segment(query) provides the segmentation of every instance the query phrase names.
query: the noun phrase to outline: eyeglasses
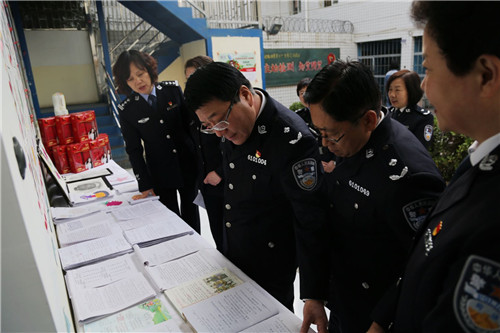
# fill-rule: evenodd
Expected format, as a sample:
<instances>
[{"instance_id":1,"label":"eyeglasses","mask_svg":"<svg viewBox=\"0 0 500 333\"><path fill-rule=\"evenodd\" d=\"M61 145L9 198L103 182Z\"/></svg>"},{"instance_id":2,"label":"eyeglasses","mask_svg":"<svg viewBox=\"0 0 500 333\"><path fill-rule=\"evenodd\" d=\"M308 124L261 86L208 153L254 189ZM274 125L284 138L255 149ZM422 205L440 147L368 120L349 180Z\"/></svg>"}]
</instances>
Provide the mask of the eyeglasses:
<instances>
[{"instance_id":1,"label":"eyeglasses","mask_svg":"<svg viewBox=\"0 0 500 333\"><path fill-rule=\"evenodd\" d=\"M365 112L354 121L349 129L347 130L341 135L336 139L334 138L329 138L328 135L323 135L322 133L332 132L333 131L325 128L318 128L319 132L320 130L321 135L320 137L328 142L331 142L337 144L345 137L345 135L355 127L360 119L367 113Z\"/></svg>"},{"instance_id":2,"label":"eyeglasses","mask_svg":"<svg viewBox=\"0 0 500 333\"><path fill-rule=\"evenodd\" d=\"M231 111L235 102L236 97L239 92L239 88L236 92L236 93L232 99L228 109L227 112L225 119L219 122L213 126L212 127L208 127L204 124L202 124L199 131L205 134L213 134L217 131L223 131L227 129L229 125L228 119Z\"/></svg>"}]
</instances>

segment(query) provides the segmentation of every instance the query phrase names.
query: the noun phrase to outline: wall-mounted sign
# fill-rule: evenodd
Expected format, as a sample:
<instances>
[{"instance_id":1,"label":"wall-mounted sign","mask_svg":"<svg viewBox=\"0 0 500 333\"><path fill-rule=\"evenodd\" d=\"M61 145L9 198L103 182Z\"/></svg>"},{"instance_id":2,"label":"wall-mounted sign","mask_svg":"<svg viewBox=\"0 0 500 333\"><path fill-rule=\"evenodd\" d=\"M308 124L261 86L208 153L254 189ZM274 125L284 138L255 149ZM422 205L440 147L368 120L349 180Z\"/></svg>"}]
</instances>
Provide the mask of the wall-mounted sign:
<instances>
[{"instance_id":1,"label":"wall-mounted sign","mask_svg":"<svg viewBox=\"0 0 500 333\"><path fill-rule=\"evenodd\" d=\"M228 63L242 72L242 73L250 82L253 86L255 84L257 79L256 62L256 52L241 52L235 51L231 53L218 53L214 60Z\"/></svg>"},{"instance_id":2,"label":"wall-mounted sign","mask_svg":"<svg viewBox=\"0 0 500 333\"><path fill-rule=\"evenodd\" d=\"M334 61L340 57L340 48L322 48L320 49L264 49L264 59L265 63L264 68L265 72L266 86L269 87L291 85L296 85L302 78L307 77L313 78L315 74L319 72L324 66Z\"/></svg>"}]
</instances>

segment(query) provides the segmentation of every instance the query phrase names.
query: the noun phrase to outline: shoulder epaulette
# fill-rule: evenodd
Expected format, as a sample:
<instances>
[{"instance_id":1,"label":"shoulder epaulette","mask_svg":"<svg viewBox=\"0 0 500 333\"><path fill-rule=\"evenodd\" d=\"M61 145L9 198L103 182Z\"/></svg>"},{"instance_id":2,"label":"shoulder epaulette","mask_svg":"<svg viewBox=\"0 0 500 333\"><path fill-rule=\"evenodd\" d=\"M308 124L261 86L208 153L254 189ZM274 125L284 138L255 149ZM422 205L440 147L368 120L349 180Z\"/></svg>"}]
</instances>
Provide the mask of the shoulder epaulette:
<instances>
[{"instance_id":1,"label":"shoulder epaulette","mask_svg":"<svg viewBox=\"0 0 500 333\"><path fill-rule=\"evenodd\" d=\"M118 108L122 111L123 111L126 105L130 102L130 98L126 98L125 100L118 105Z\"/></svg>"},{"instance_id":2,"label":"shoulder epaulette","mask_svg":"<svg viewBox=\"0 0 500 333\"><path fill-rule=\"evenodd\" d=\"M179 86L179 84L177 80L172 80L170 81L164 81L160 82L160 86Z\"/></svg>"}]
</instances>

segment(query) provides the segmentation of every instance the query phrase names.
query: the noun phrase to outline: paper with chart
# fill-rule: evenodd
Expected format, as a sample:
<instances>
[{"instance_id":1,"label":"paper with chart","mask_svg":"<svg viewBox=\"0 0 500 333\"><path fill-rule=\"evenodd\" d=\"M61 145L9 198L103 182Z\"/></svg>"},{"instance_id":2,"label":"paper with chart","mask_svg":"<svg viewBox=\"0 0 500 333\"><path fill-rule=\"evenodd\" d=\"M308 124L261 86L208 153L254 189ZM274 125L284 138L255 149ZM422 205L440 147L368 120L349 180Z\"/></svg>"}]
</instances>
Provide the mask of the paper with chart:
<instances>
[{"instance_id":1,"label":"paper with chart","mask_svg":"<svg viewBox=\"0 0 500 333\"><path fill-rule=\"evenodd\" d=\"M139 264L134 259L132 254L127 254L90 265L87 265L76 269L68 270L65 276L70 296L72 298L72 290L78 289L93 288L104 286L109 284L132 276L139 272Z\"/></svg>"},{"instance_id":2,"label":"paper with chart","mask_svg":"<svg viewBox=\"0 0 500 333\"><path fill-rule=\"evenodd\" d=\"M146 200L139 204L131 206L126 206L115 209L110 213L119 221L122 220L126 220L138 218L144 218L148 215L155 214L162 214L165 220L170 219L180 219L176 214L172 212L161 203L157 200Z\"/></svg>"},{"instance_id":3,"label":"paper with chart","mask_svg":"<svg viewBox=\"0 0 500 333\"><path fill-rule=\"evenodd\" d=\"M224 291L207 299L182 309L183 313L187 320L194 328L198 332L238 332L263 321L279 313L278 307L276 301L262 291L251 282L246 282Z\"/></svg>"},{"instance_id":4,"label":"paper with chart","mask_svg":"<svg viewBox=\"0 0 500 333\"><path fill-rule=\"evenodd\" d=\"M200 251L172 261L153 267L146 267L146 270L153 279L158 287L162 290L166 290L199 277L207 275L222 268L225 263L217 260L212 256L207 255L206 251Z\"/></svg>"},{"instance_id":5,"label":"paper with chart","mask_svg":"<svg viewBox=\"0 0 500 333\"><path fill-rule=\"evenodd\" d=\"M148 224L138 228L124 231L124 234L127 240L132 244L144 245L157 243L194 232L192 228L185 222L180 223L177 221L170 219L166 219L166 220L152 224Z\"/></svg>"},{"instance_id":6,"label":"paper with chart","mask_svg":"<svg viewBox=\"0 0 500 333\"><path fill-rule=\"evenodd\" d=\"M148 247L137 249L141 257L147 266L156 266L172 260L177 259L196 252L203 249L213 248L214 247L210 244L197 233L194 233L170 240Z\"/></svg>"},{"instance_id":7,"label":"paper with chart","mask_svg":"<svg viewBox=\"0 0 500 333\"><path fill-rule=\"evenodd\" d=\"M66 247L58 249L59 254L63 268L66 270L80 266L85 264L89 264L97 261L106 259L130 252L132 252L132 247L123 236L120 234L105 237L80 243Z\"/></svg>"},{"instance_id":8,"label":"paper with chart","mask_svg":"<svg viewBox=\"0 0 500 333\"><path fill-rule=\"evenodd\" d=\"M78 207L51 207L51 211L53 220L55 224L65 222L76 219L96 213L104 209L101 204L91 204L87 205Z\"/></svg>"},{"instance_id":9,"label":"paper with chart","mask_svg":"<svg viewBox=\"0 0 500 333\"><path fill-rule=\"evenodd\" d=\"M112 216L103 212L99 212L99 213L57 225L57 234L60 245L62 247L94 239L110 236L114 234L122 234L122 230L118 224L114 220Z\"/></svg>"},{"instance_id":10,"label":"paper with chart","mask_svg":"<svg viewBox=\"0 0 500 333\"><path fill-rule=\"evenodd\" d=\"M142 273L137 273L132 276L98 288L77 288L72 290L73 296L73 302L76 316L79 321L84 321L88 322L109 314L114 313L129 307L138 303L143 302L154 297L156 293Z\"/></svg>"}]
</instances>

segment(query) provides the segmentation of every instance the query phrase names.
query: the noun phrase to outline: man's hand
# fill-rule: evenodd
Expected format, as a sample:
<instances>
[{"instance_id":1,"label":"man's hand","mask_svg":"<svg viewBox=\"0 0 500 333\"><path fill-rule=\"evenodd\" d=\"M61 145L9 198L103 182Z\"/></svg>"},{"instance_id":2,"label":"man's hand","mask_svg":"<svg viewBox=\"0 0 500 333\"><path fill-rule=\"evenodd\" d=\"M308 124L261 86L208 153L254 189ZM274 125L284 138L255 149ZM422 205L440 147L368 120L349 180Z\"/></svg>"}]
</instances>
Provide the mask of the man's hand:
<instances>
[{"instance_id":1,"label":"man's hand","mask_svg":"<svg viewBox=\"0 0 500 333\"><path fill-rule=\"evenodd\" d=\"M327 333L328 321L324 307L323 301L315 300L306 300L304 305L303 312L303 321L300 333L307 333L311 324L317 325L318 333Z\"/></svg>"},{"instance_id":2,"label":"man's hand","mask_svg":"<svg viewBox=\"0 0 500 333\"><path fill-rule=\"evenodd\" d=\"M222 179L215 171L210 171L206 176L203 182L205 183L203 184L211 184L209 185L215 186L219 184Z\"/></svg>"},{"instance_id":3,"label":"man's hand","mask_svg":"<svg viewBox=\"0 0 500 333\"><path fill-rule=\"evenodd\" d=\"M137 195L135 195L131 198L134 200L143 199L149 196L156 196L153 189L151 189L147 190L140 193L142 194Z\"/></svg>"},{"instance_id":4,"label":"man's hand","mask_svg":"<svg viewBox=\"0 0 500 333\"><path fill-rule=\"evenodd\" d=\"M334 169L336 165L334 160L332 160L328 162L322 161L322 164L325 172L327 173L331 173Z\"/></svg>"},{"instance_id":5,"label":"man's hand","mask_svg":"<svg viewBox=\"0 0 500 333\"><path fill-rule=\"evenodd\" d=\"M380 325L375 322L372 322L372 324L367 332L368 333L385 333L385 331Z\"/></svg>"}]
</instances>

